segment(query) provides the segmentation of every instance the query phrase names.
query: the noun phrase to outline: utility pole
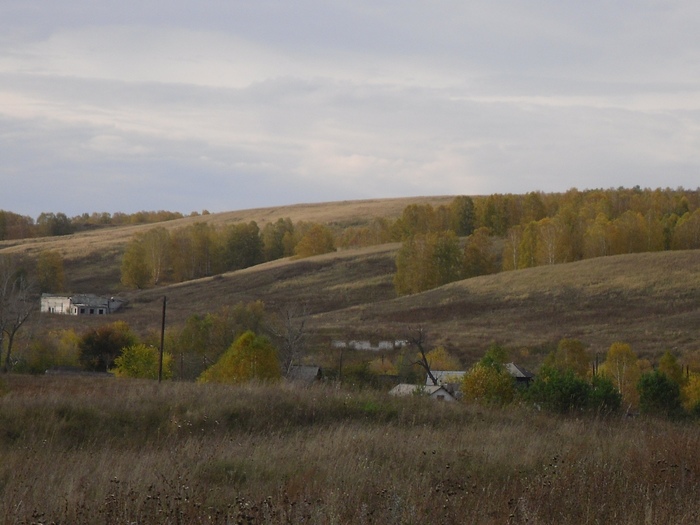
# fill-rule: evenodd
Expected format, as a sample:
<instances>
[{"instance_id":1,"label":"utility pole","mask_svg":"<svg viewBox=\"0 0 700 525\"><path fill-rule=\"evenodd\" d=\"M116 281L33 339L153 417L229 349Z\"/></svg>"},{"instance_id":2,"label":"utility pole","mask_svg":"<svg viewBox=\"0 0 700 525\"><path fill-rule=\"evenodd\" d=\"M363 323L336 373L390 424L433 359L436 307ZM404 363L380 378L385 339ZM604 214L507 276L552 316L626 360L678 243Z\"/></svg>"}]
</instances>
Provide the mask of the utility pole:
<instances>
[{"instance_id":1,"label":"utility pole","mask_svg":"<svg viewBox=\"0 0 700 525\"><path fill-rule=\"evenodd\" d=\"M161 332L160 349L159 362L158 381L160 385L162 378L163 366L164 344L165 325L166 311L166 296L163 297L162 318Z\"/></svg>"}]
</instances>

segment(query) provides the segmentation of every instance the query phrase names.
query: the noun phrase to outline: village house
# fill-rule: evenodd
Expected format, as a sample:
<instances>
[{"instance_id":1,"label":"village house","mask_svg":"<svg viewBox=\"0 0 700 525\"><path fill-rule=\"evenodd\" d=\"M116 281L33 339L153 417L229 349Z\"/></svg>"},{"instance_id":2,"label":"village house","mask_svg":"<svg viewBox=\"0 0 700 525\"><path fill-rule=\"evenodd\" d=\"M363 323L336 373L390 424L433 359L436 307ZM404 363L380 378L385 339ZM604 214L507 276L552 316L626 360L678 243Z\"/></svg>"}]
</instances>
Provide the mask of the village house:
<instances>
[{"instance_id":1,"label":"village house","mask_svg":"<svg viewBox=\"0 0 700 525\"><path fill-rule=\"evenodd\" d=\"M71 296L50 294L43 293L41 297L41 312L68 315L105 315L113 313L123 306L124 301L111 297L103 297L92 294L76 294Z\"/></svg>"},{"instance_id":2,"label":"village house","mask_svg":"<svg viewBox=\"0 0 700 525\"><path fill-rule=\"evenodd\" d=\"M389 394L395 396L421 395L425 395L433 399L440 401L447 401L449 402L456 401L456 398L447 390L443 386L437 385L419 385L402 383L396 386L389 391Z\"/></svg>"}]
</instances>

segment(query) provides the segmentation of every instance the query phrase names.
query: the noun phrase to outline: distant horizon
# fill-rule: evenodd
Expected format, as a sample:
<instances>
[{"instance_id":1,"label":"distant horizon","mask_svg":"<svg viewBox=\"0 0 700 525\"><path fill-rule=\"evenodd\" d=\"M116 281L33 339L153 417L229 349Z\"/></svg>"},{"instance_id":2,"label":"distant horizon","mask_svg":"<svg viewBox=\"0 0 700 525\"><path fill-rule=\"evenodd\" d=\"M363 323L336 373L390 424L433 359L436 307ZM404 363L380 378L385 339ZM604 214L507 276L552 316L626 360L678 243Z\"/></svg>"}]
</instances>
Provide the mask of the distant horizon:
<instances>
[{"instance_id":1,"label":"distant horizon","mask_svg":"<svg viewBox=\"0 0 700 525\"><path fill-rule=\"evenodd\" d=\"M207 209L183 211L157 207L148 209L144 208L132 211L114 210L116 211L102 210L85 211L71 214L61 210L44 210L35 216L0 207L0 211L10 212L21 216L28 217L35 221L44 213L63 214L70 219L78 218L85 214L89 215L108 213L111 217L116 214L133 215L141 212L150 213L164 212L181 214L184 218L196 215L202 216L238 212L245 212L259 210L320 205L340 203L367 202L386 200L424 199L434 199L449 198L464 195L474 198L485 197L492 195L524 195L530 193L553 194L563 194L573 190L581 192L618 190L632 190L638 187L641 191L650 190L691 191L700 192L700 186L693 188L660 186L652 187L642 187L638 185L626 187L608 187L580 188L572 187L562 191L550 191L534 190L522 192L500 192L481 194L465 194L419 195L380 197L301 202L275 204L218 210Z\"/></svg>"}]
</instances>

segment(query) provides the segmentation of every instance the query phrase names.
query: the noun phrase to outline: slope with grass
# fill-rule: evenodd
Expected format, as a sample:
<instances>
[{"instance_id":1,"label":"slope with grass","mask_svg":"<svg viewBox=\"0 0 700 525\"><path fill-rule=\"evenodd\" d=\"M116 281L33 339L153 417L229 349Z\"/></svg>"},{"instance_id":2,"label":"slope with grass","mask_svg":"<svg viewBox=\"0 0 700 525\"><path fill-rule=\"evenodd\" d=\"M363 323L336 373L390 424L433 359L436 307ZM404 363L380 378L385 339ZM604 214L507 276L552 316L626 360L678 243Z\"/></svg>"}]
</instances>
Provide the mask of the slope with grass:
<instances>
[{"instance_id":1,"label":"slope with grass","mask_svg":"<svg viewBox=\"0 0 700 525\"><path fill-rule=\"evenodd\" d=\"M313 346L320 351L327 350L332 338L379 340L404 337L419 325L427 331L431 345L444 344L469 366L492 341L515 348L528 347L521 357L538 365L542 353L563 337L581 339L594 352L605 352L614 341L627 341L638 354L654 357L670 349L679 354L698 350L700 306L700 251L650 253L592 259L569 264L533 268L470 279L412 296L396 297L392 281L397 244L343 251L303 260L281 260L213 277L141 291L121 290L119 283L119 252L133 233L154 226L146 225L91 232L64 238L36 239L1 247L0 254L24 251L31 255L48 246L61 251L66 259L66 272L74 292L120 293L130 301L128 307L113 318L125 320L139 332L159 329L163 296L168 297L168 323L173 327L191 315L217 311L221 306L262 299L270 310L292 305L304 308L311 316L308 326L315 335ZM194 217L162 223L170 229L200 220L221 224L239 221L257 220L260 224L282 217L340 224L358 224L378 216L396 217L411 202L448 203L450 197L432 199L397 199L295 206ZM39 316L39 330L59 326L81 328L105 322L102 318L97 319Z\"/></svg>"}]
</instances>

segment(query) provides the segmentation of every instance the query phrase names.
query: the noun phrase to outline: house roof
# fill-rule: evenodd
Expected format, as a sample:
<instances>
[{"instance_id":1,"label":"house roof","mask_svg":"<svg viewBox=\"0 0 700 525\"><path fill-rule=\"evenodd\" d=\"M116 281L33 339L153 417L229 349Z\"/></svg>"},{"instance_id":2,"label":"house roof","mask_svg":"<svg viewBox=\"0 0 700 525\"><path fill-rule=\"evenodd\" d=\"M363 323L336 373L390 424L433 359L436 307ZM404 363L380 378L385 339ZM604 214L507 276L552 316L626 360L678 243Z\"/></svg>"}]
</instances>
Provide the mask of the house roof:
<instances>
[{"instance_id":1,"label":"house roof","mask_svg":"<svg viewBox=\"0 0 700 525\"><path fill-rule=\"evenodd\" d=\"M440 385L451 383L458 383L462 381L464 376L467 373L464 371L435 371L431 370L431 372ZM426 378L426 385L432 385L432 381L428 375Z\"/></svg>"},{"instance_id":2,"label":"house roof","mask_svg":"<svg viewBox=\"0 0 700 525\"><path fill-rule=\"evenodd\" d=\"M290 368L286 379L297 381L303 381L312 382L322 377L322 371L320 367L316 366L311 366L295 365Z\"/></svg>"},{"instance_id":3,"label":"house roof","mask_svg":"<svg viewBox=\"0 0 700 525\"><path fill-rule=\"evenodd\" d=\"M389 395L404 396L416 394L424 394L432 396L441 391L451 397L455 397L441 385L426 385L406 384L402 383L402 384L397 385L389 391Z\"/></svg>"},{"instance_id":4,"label":"house roof","mask_svg":"<svg viewBox=\"0 0 700 525\"><path fill-rule=\"evenodd\" d=\"M510 375L517 379L532 379L536 375L526 369L515 364L511 362L504 365L506 369Z\"/></svg>"}]
</instances>

